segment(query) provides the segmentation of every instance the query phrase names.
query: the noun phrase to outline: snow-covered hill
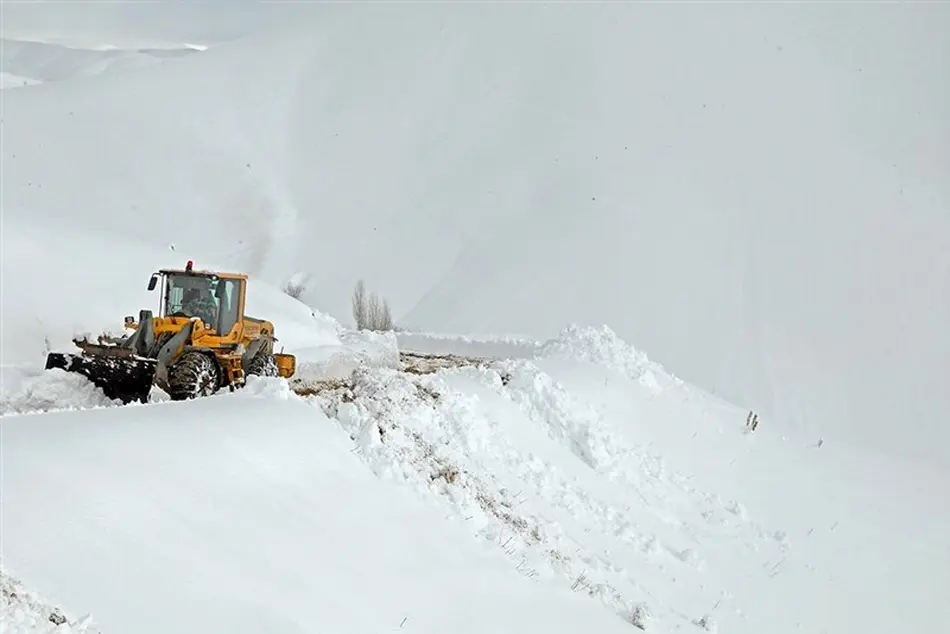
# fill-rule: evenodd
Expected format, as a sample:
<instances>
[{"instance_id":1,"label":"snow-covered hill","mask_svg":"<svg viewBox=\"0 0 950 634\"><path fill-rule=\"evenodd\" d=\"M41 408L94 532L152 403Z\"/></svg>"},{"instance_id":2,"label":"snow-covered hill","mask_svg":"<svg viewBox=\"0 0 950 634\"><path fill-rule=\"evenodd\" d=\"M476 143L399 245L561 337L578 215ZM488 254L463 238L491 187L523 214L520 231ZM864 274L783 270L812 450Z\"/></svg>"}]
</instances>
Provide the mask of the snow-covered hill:
<instances>
[{"instance_id":1,"label":"snow-covered hill","mask_svg":"<svg viewBox=\"0 0 950 634\"><path fill-rule=\"evenodd\" d=\"M61 8L18 32L15 18L42 6L4 6L4 79L45 78L41 84L3 91L0 241L0 628L4 634L137 631L570 632L873 633L938 631L950 618L949 454L944 421L950 416L948 265L946 120L947 7L502 5L287 6L295 19L276 31L264 5L236 4L214 24L182 19L211 9L162 4ZM69 348L73 335L120 329L122 317L157 303L144 285L153 269L186 262L250 273L249 313L274 320L281 344L301 362L295 382L253 381L246 389L195 402L116 407L80 377L40 370L47 350ZM146 65L74 65L54 82L35 55L13 68L6 43L31 39L68 57L56 42ZM348 331L350 292L358 278L389 299L402 333L377 335ZM216 42L205 51L167 59L146 49L168 41ZM53 27L70 14L89 23L116 52L98 51L90 33ZM280 290L291 275L307 283L300 302ZM745 424L750 407L761 414L754 432Z\"/></svg>"},{"instance_id":2,"label":"snow-covered hill","mask_svg":"<svg viewBox=\"0 0 950 634\"><path fill-rule=\"evenodd\" d=\"M790 425L932 460L948 460L944 420L950 413L947 292L950 259L944 211L950 202L947 113L950 10L946 6L696 5L461 6L422 3L417 5L301 8L294 25L162 64L4 95L4 207L50 217L81 213L84 222L162 244L174 242L278 284L299 271L311 275L303 299L348 323L350 291L359 277L390 299L397 322L415 329L552 336L567 322L605 323L690 380ZM914 419L917 433L894 438L895 420Z\"/></svg>"},{"instance_id":3,"label":"snow-covered hill","mask_svg":"<svg viewBox=\"0 0 950 634\"><path fill-rule=\"evenodd\" d=\"M192 252L179 252L128 237L118 236L86 224L75 214L54 222L44 218L33 218L10 211L3 216L3 263L2 322L0 326L0 356L4 365L42 368L48 350L71 347L74 336L90 334L92 339L104 332L121 333L123 316L137 314L143 307L157 312L159 301L157 293L146 290L149 276L159 268L170 266L183 267L188 259L195 260L200 268L220 268L217 262L201 259ZM251 279L248 288L248 315L274 320L277 338L292 351L339 344L339 324L325 315L309 308L268 284Z\"/></svg>"},{"instance_id":4,"label":"snow-covered hill","mask_svg":"<svg viewBox=\"0 0 950 634\"><path fill-rule=\"evenodd\" d=\"M184 46L172 48L126 50L110 47L105 47L94 50L69 47L51 43L8 39L0 39L0 65L3 69L3 87L7 88L88 76L105 72L150 65L196 52L197 48Z\"/></svg>"}]
</instances>

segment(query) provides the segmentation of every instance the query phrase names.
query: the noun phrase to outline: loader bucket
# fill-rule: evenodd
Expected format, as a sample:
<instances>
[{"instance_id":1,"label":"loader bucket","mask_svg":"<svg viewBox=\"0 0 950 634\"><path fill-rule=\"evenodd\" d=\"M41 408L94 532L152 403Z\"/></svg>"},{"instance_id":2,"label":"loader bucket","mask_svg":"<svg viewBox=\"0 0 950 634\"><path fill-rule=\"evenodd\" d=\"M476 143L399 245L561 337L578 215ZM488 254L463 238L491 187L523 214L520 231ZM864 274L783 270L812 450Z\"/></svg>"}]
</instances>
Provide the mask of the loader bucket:
<instances>
[{"instance_id":1,"label":"loader bucket","mask_svg":"<svg viewBox=\"0 0 950 634\"><path fill-rule=\"evenodd\" d=\"M157 366L156 360L129 355L82 355L53 352L48 354L45 366L47 370L56 368L81 374L103 391L108 398L117 399L127 404L137 400L143 403L147 402Z\"/></svg>"}]
</instances>

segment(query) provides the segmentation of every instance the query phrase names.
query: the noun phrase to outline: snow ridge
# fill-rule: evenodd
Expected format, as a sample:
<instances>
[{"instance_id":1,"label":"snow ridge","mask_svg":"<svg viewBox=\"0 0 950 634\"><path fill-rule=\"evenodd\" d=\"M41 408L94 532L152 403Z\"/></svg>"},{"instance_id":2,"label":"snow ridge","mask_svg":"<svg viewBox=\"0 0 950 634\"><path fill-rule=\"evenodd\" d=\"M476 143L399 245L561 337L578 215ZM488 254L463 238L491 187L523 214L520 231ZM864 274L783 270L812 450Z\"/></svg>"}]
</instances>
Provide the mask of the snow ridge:
<instances>
[{"instance_id":1,"label":"snow ridge","mask_svg":"<svg viewBox=\"0 0 950 634\"><path fill-rule=\"evenodd\" d=\"M541 345L538 353L540 357L581 360L616 370L633 380L637 380L654 390L658 391L669 385L683 385L683 381L673 376L661 365L649 359L647 355L622 339L610 328L605 325L598 327L569 324L555 337L545 342Z\"/></svg>"},{"instance_id":2,"label":"snow ridge","mask_svg":"<svg viewBox=\"0 0 950 634\"><path fill-rule=\"evenodd\" d=\"M573 453L588 466L596 470L608 470L616 466L622 456L618 454L622 445L617 435L604 425L600 416L589 404L571 397L569 393L549 375L541 371L532 362L508 361L499 364L504 373L502 393L516 403L529 418L548 430L552 438L570 447Z\"/></svg>"},{"instance_id":3,"label":"snow ridge","mask_svg":"<svg viewBox=\"0 0 950 634\"><path fill-rule=\"evenodd\" d=\"M359 453L378 477L401 481L422 494L434 495L453 509L455 518L468 522L477 538L494 543L513 561L517 569L529 578L559 576L569 584L590 568L618 573L605 557L583 550L553 521L525 506L526 497L550 492L566 506L582 500L586 494L559 476L551 464L522 451L506 439L498 421L478 414L478 397L455 390L442 376L414 377L392 370L354 372L353 386L316 398L328 416L334 417L357 444ZM632 619L638 606L605 581L590 587L590 594L599 596L606 604ZM482 369L467 369L448 372L502 390L499 373ZM524 484L517 489L503 474L503 464Z\"/></svg>"},{"instance_id":4,"label":"snow ridge","mask_svg":"<svg viewBox=\"0 0 950 634\"><path fill-rule=\"evenodd\" d=\"M830 624L814 596L804 612L783 598L801 588L816 588L843 574L840 563L828 564L821 541L833 539L840 509L802 521L783 514L781 530L769 525L775 518L753 488L732 486L731 477L772 477L754 464L732 468L752 446L760 453L772 441L768 425L753 436L743 432L741 412L678 382L607 329L571 326L521 358L488 358L398 350L397 336L338 331L339 345L300 349L302 375L292 380L250 377L245 389L190 403L163 403L157 394L150 404L113 412L135 427L148 418L164 421L166 404L180 412L237 408L243 413L254 401L269 414L290 406L306 429L321 428L323 447L334 435L344 456L350 449L375 476L411 493L408 499L434 509L464 535L470 535L532 583L591 599L623 622L657 633L698 629L742 632L818 630ZM57 371L37 373L21 369L5 374L0 410L8 419L40 411L115 407L80 377ZM51 629L22 607L9 621L18 624L14 634L62 632L83 622L74 620ZM486 341L479 344L502 353L510 343ZM306 449L302 461L326 461L332 454L316 458ZM814 528L823 521L832 527L824 538ZM774 452L763 465L772 470L781 456ZM770 479L769 496L783 497ZM714 471L703 471L702 461L712 459ZM455 340L445 337L443 347L453 349ZM82 606L105 613L101 605ZM518 341L517 351L530 351Z\"/></svg>"},{"instance_id":5,"label":"snow ridge","mask_svg":"<svg viewBox=\"0 0 950 634\"><path fill-rule=\"evenodd\" d=\"M0 416L68 410L92 409L115 406L121 402L111 400L100 390L83 376L58 369L25 373L4 369L3 385L0 385Z\"/></svg>"},{"instance_id":6,"label":"snow ridge","mask_svg":"<svg viewBox=\"0 0 950 634\"><path fill-rule=\"evenodd\" d=\"M696 488L689 478L667 469L660 457L610 424L593 404L572 394L529 359L484 362L474 366L442 368L420 375L391 368L360 368L349 379L332 381L305 394L356 443L356 451L378 477L410 486L421 498L444 509L456 521L465 522L476 538L495 545L524 576L586 593L629 622L645 627L648 621L676 621L689 612L698 597L706 596L706 605L730 603L715 593L705 574L708 564L703 552L706 539L756 542L762 557L773 556L786 546L739 511L742 506ZM656 574L685 578L686 598L660 594L664 584L650 579ZM585 349L564 338L556 349L569 355ZM605 342L605 337L592 338L589 331L574 330L574 341ZM606 347L613 363L627 362L621 347ZM606 349L600 345L586 348L589 359ZM689 620L692 626L705 616L696 612Z\"/></svg>"}]
</instances>

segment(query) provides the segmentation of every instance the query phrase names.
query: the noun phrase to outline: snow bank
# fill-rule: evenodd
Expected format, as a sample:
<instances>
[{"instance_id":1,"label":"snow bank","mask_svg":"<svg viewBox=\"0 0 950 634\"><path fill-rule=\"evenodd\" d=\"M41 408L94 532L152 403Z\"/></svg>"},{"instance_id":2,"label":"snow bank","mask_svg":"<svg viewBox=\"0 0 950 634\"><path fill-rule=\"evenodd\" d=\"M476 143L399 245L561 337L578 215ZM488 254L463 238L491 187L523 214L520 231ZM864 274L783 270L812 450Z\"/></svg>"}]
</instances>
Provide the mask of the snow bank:
<instances>
[{"instance_id":1,"label":"snow bank","mask_svg":"<svg viewBox=\"0 0 950 634\"><path fill-rule=\"evenodd\" d=\"M656 392L670 386L683 387L683 381L672 375L661 365L649 359L647 355L622 339L606 324L599 327L568 324L555 337L542 341L518 337L485 335L468 336L428 333L402 332L396 333L401 349L430 354L449 354L462 356L504 359L556 359L582 361L614 370L631 379L637 380Z\"/></svg>"},{"instance_id":2,"label":"snow bank","mask_svg":"<svg viewBox=\"0 0 950 634\"><path fill-rule=\"evenodd\" d=\"M585 361L619 371L630 379L638 380L656 390L661 390L664 385L683 385L682 381L672 376L660 365L651 361L646 355L618 337L614 331L605 325L598 328L571 324L563 329L558 336L545 342L541 345L538 353L539 357L570 359Z\"/></svg>"},{"instance_id":3,"label":"snow bank","mask_svg":"<svg viewBox=\"0 0 950 634\"><path fill-rule=\"evenodd\" d=\"M613 368L627 364L607 354L602 363L566 358L497 360L477 365L445 368L424 375L376 368L359 369L348 381L328 382L310 398L354 440L356 453L382 480L400 483L480 540L500 551L523 576L583 594L631 623L639 622L655 633L688 630L785 634L804 630L895 631L914 618L913 628L925 630L950 617L935 592L950 582L949 567L926 561L933 556L944 562L950 543L938 529L948 515L921 496L909 496L915 480L942 482L949 476L943 471L900 476L905 466L891 462L874 463L874 473L892 472L886 498L894 500L891 512L879 515L881 487L868 477L872 465L823 449L781 436L767 420L755 434L744 433L744 412L685 384L659 391ZM848 544L884 547L888 567L908 580L897 590L890 581ZM852 604L878 602L905 605L907 609L855 613ZM573 340L613 341L598 330ZM832 593L829 584L848 588L848 598ZM552 345L552 351L578 351L570 346Z\"/></svg>"},{"instance_id":4,"label":"snow bank","mask_svg":"<svg viewBox=\"0 0 950 634\"><path fill-rule=\"evenodd\" d=\"M415 352L435 354L451 354L465 356L497 358L513 358L532 357L537 351L539 344L536 340L522 337L490 335L456 335L441 333L398 331L396 335L400 348Z\"/></svg>"},{"instance_id":5,"label":"snow bank","mask_svg":"<svg viewBox=\"0 0 950 634\"><path fill-rule=\"evenodd\" d=\"M626 632L630 625L565 590L526 582L501 558L475 543L458 527L446 527L440 515L373 476L352 452L351 441L317 410L286 391L286 382L262 379L243 391L190 402L13 417L2 422L4 565L9 573L28 580L71 610L90 611L103 632L165 633L178 631L379 633L400 631L477 633L486 632Z\"/></svg>"},{"instance_id":6,"label":"snow bank","mask_svg":"<svg viewBox=\"0 0 950 634\"><path fill-rule=\"evenodd\" d=\"M658 391L640 372L649 362L605 329L568 327L534 358L481 360L457 356L398 369L395 334L344 333L342 347L311 348L304 400L282 379L252 377L245 389L194 402L111 408L57 374L4 376L8 402L36 415L3 418L5 536L32 536L6 553L5 565L70 606L122 623L150 608L146 596L185 608L161 622L174 627L194 596L207 591L223 603L249 601L258 608L225 617L246 625L284 618L292 602L309 605L320 581L299 584L297 562L318 558L325 570L342 568L357 593L357 575L380 577L371 594L407 581L386 571L444 555L427 550L393 560L393 553L364 550L375 524L412 532L423 542L444 529L455 539L450 551L481 544L552 602L573 594L629 627L636 622L657 633L704 627L741 634L832 630L887 631L904 626L925 630L946 619L938 593L950 581L945 512L912 483L948 481L948 474L806 443L807 438L783 435L767 418L753 435L744 430L744 412L682 382ZM136 604L125 607L127 589L111 588L108 572L116 538L141 568L134 576ZM430 596L439 583L469 593L466 583L482 574L481 564L453 559L432 588L416 584L420 596ZM337 500L322 470L359 479L364 464L381 481L368 479L392 508L360 488ZM72 528L61 538L24 510L34 487ZM163 589L170 582L158 560L176 562L187 558L198 576L188 588ZM863 603L889 601L902 610L857 614L828 584L847 587L850 600ZM896 587L861 558L868 549L886 550L886 569L911 581ZM235 582L250 575L274 589L295 579L292 591L277 598L271 588L249 598ZM262 542L279 533L286 548L249 556L240 544ZM94 586L49 565L54 558L93 572ZM359 632L362 627L324 605L321 621ZM221 535L226 523L230 537L203 556L204 567L194 568L193 552L206 552L208 535ZM306 540L322 538L368 557L326 553ZM34 413L41 406L98 405L102 409L54 414ZM172 534L155 554L146 545L153 530ZM555 624L517 619L518 627L558 632ZM362 506L328 517L326 508L358 504L374 510L357 518ZM289 520L275 497L306 518ZM365 627L400 628L385 616ZM26 465L27 455L41 451L46 462ZM430 622L438 632L459 614ZM150 448L127 462L131 446ZM395 601L376 606L382 612L398 611ZM128 475L128 482L114 483L116 470ZM404 519L406 508L426 518ZM246 568L231 562L238 551Z\"/></svg>"},{"instance_id":7,"label":"snow bank","mask_svg":"<svg viewBox=\"0 0 950 634\"><path fill-rule=\"evenodd\" d=\"M0 385L0 417L10 414L19 414L57 410L69 410L90 409L117 406L120 402L109 399L94 385L83 376L57 369L32 373L25 373L14 368L4 368L2 372L4 376Z\"/></svg>"},{"instance_id":8,"label":"snow bank","mask_svg":"<svg viewBox=\"0 0 950 634\"><path fill-rule=\"evenodd\" d=\"M518 405L527 417L545 428L552 439L569 446L573 454L588 466L596 471L606 472L623 462L626 457L625 442L606 425L601 415L586 401L575 398L549 375L530 363L520 362L503 362L497 366L506 388L505 392L512 401Z\"/></svg>"},{"instance_id":9,"label":"snow bank","mask_svg":"<svg viewBox=\"0 0 950 634\"><path fill-rule=\"evenodd\" d=\"M696 486L688 477L666 468L658 455L635 441L636 428L621 428L584 397L570 393L529 361L513 360L419 376L388 369L357 370L351 381L329 385L312 399L351 436L363 461L383 480L399 482L450 516L468 532L501 551L526 578L548 582L593 599L630 623L639 622L658 632L671 632L700 620L708 607L718 602L725 614L742 607L742 617L722 616L732 631L756 631L773 616L739 600L746 588L729 580L758 571L769 559L787 556L786 545L746 515L736 513L735 501L723 501Z\"/></svg>"},{"instance_id":10,"label":"snow bank","mask_svg":"<svg viewBox=\"0 0 950 634\"><path fill-rule=\"evenodd\" d=\"M102 634L94 625L91 615L72 617L46 599L29 589L19 580L0 570L0 633L5 634Z\"/></svg>"},{"instance_id":11,"label":"snow bank","mask_svg":"<svg viewBox=\"0 0 950 634\"><path fill-rule=\"evenodd\" d=\"M355 331L339 330L339 344L317 347L304 348L297 350L297 371L293 381L300 383L347 377L356 369L370 367L396 367L399 361L399 345L393 333L379 333L367 331Z\"/></svg>"}]
</instances>

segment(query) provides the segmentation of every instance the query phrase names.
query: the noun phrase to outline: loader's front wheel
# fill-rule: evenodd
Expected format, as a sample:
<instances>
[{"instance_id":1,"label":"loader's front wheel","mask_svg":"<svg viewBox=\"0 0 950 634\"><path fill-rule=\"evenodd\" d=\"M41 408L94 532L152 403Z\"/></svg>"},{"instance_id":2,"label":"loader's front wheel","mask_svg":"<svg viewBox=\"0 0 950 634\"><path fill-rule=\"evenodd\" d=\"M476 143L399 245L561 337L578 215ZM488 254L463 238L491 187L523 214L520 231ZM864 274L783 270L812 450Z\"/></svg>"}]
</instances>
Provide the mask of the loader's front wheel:
<instances>
[{"instance_id":1,"label":"loader's front wheel","mask_svg":"<svg viewBox=\"0 0 950 634\"><path fill-rule=\"evenodd\" d=\"M247 375L253 375L271 377L275 377L279 376L278 366L273 355L265 352L258 352L251 360L248 364Z\"/></svg>"},{"instance_id":2,"label":"loader's front wheel","mask_svg":"<svg viewBox=\"0 0 950 634\"><path fill-rule=\"evenodd\" d=\"M215 361L210 355L196 351L189 351L182 354L168 369L168 393L172 400L185 400L214 394L220 386L219 370Z\"/></svg>"}]
</instances>

